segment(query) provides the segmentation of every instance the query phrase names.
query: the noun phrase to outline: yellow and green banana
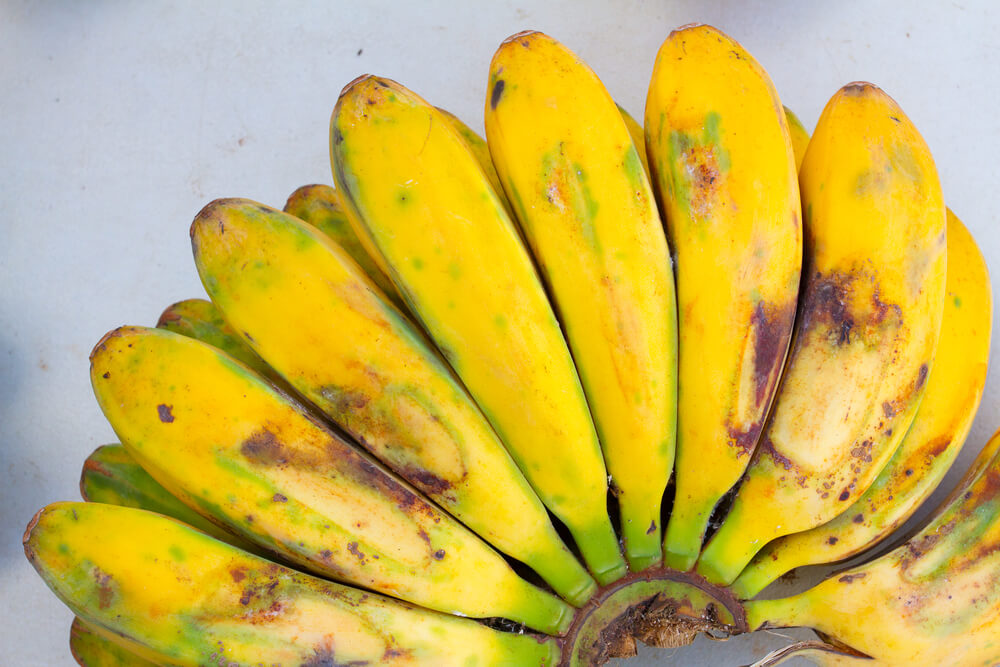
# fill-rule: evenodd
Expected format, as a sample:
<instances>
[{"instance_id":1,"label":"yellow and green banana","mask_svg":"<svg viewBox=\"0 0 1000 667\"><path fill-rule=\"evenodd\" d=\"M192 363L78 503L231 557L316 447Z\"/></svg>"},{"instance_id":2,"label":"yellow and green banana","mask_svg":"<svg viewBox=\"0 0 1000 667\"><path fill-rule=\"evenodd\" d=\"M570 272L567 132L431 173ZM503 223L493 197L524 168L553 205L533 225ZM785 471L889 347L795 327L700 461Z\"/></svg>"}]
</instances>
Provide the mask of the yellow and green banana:
<instances>
[{"instance_id":1,"label":"yellow and green banana","mask_svg":"<svg viewBox=\"0 0 1000 667\"><path fill-rule=\"evenodd\" d=\"M697 571L715 583L730 584L759 550L772 539L818 526L847 510L865 492L891 458L910 425L924 391L938 339L945 295L946 251L946 214L937 173L927 146L905 114L889 96L869 83L852 83L841 89L827 104L808 147L799 175L805 219L805 271L798 326L778 396L754 459L725 520L700 557Z\"/></svg>"},{"instance_id":2,"label":"yellow and green banana","mask_svg":"<svg viewBox=\"0 0 1000 667\"><path fill-rule=\"evenodd\" d=\"M210 297L256 352L265 359L300 393L388 466L493 545L533 568L572 604L583 604L597 586L558 536L547 512L475 404L419 331L375 289L346 253L294 217L247 200L217 200L203 209L192 226L192 242L197 267Z\"/></svg>"},{"instance_id":3,"label":"yellow and green banana","mask_svg":"<svg viewBox=\"0 0 1000 667\"><path fill-rule=\"evenodd\" d=\"M130 454L160 484L190 507L265 549L317 573L399 597L433 609L475 617L506 617L543 632L557 633L566 629L573 608L521 579L500 556L460 524L434 506L363 453L350 446L278 390L231 357L199 341L156 329L123 327L106 335L91 354L91 379L99 405Z\"/></svg>"},{"instance_id":4,"label":"yellow and green banana","mask_svg":"<svg viewBox=\"0 0 1000 667\"><path fill-rule=\"evenodd\" d=\"M775 600L757 600L746 603L749 628L809 626L884 665L992 665L1000 663L1000 462L997 434L992 441L980 454L972 468L979 473L968 478L958 493L938 512L930 524L903 545L872 562L835 573L820 584L798 595ZM872 664L811 650L810 658L821 664Z\"/></svg>"},{"instance_id":5,"label":"yellow and green banana","mask_svg":"<svg viewBox=\"0 0 1000 667\"><path fill-rule=\"evenodd\" d=\"M607 476L595 428L570 353L532 261L504 207L467 144L446 117L411 91L388 80L364 75L347 86L341 94L331 119L331 157L335 181L362 239L390 268L389 274L410 308L472 395L546 506L567 526L595 578L603 584L622 576L627 569L607 512Z\"/></svg>"},{"instance_id":6,"label":"yellow and green banana","mask_svg":"<svg viewBox=\"0 0 1000 667\"><path fill-rule=\"evenodd\" d=\"M646 103L645 124L650 163L676 264L679 345L676 492L664 543L666 565L688 571L698 558L710 517L722 497L737 483L750 461L775 391L792 334L801 270L801 218L794 157L782 106L767 73L739 44L712 27L697 24L672 32L658 53Z\"/></svg>"},{"instance_id":7,"label":"yellow and green banana","mask_svg":"<svg viewBox=\"0 0 1000 667\"><path fill-rule=\"evenodd\" d=\"M333 187L326 185L307 185L299 188L290 195L283 210L313 226L330 238L351 257L384 294L394 300L397 306L402 306L402 301L389 279L365 249L355 233L343 208L339 194Z\"/></svg>"},{"instance_id":8,"label":"yellow and green banana","mask_svg":"<svg viewBox=\"0 0 1000 667\"><path fill-rule=\"evenodd\" d=\"M155 667L155 663L140 657L118 644L90 626L87 622L75 616L70 631L70 649L75 660L82 667Z\"/></svg>"},{"instance_id":9,"label":"yellow and green banana","mask_svg":"<svg viewBox=\"0 0 1000 667\"><path fill-rule=\"evenodd\" d=\"M169 518L142 510L95 503L56 503L43 508L30 522L24 540L25 555L51 589L92 629L141 658L159 665L318 665L371 664L441 665L555 664L559 650L556 642L531 635L497 631L477 622L420 609L392 599L309 576L242 551Z\"/></svg>"},{"instance_id":10,"label":"yellow and green banana","mask_svg":"<svg viewBox=\"0 0 1000 667\"><path fill-rule=\"evenodd\" d=\"M985 262L974 240L959 220L949 210L948 219L946 296L941 332L932 369L927 378L927 387L911 427L890 461L864 494L836 518L811 530L782 537L768 544L739 576L732 588L739 597L751 598L782 574L798 566L839 561L870 548L901 526L937 487L958 456L970 428L984 389L991 337L992 293Z\"/></svg>"},{"instance_id":11,"label":"yellow and green banana","mask_svg":"<svg viewBox=\"0 0 1000 667\"><path fill-rule=\"evenodd\" d=\"M649 167L646 149L645 139L645 135L643 127L623 106L617 105L618 110L632 139L633 143L646 174L649 175Z\"/></svg>"},{"instance_id":12,"label":"yellow and green banana","mask_svg":"<svg viewBox=\"0 0 1000 667\"><path fill-rule=\"evenodd\" d=\"M799 118L787 107L783 107L784 112L789 131L789 135L791 142L795 159L796 171L800 168L803 159L809 142L809 134Z\"/></svg>"},{"instance_id":13,"label":"yellow and green banana","mask_svg":"<svg viewBox=\"0 0 1000 667\"><path fill-rule=\"evenodd\" d=\"M551 295L586 394L620 510L621 529L630 569L636 571L661 562L661 500L672 470L675 435L676 397L676 311L669 251L646 172L619 109L593 71L557 41L540 32L524 32L507 39L494 56L490 70L491 94L485 113L488 142L495 165Z\"/></svg>"}]
</instances>

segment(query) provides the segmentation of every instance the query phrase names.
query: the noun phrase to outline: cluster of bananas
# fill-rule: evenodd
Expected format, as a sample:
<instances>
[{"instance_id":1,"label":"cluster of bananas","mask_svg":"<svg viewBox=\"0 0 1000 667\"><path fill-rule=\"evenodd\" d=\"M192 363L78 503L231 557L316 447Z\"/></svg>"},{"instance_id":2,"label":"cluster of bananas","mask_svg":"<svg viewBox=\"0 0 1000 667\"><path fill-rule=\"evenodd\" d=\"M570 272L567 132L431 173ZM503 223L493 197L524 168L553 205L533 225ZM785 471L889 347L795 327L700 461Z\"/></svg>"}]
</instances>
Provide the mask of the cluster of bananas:
<instances>
[{"instance_id":1,"label":"cluster of bananas","mask_svg":"<svg viewBox=\"0 0 1000 667\"><path fill-rule=\"evenodd\" d=\"M895 102L870 83L847 84L830 99L811 138L781 103L765 71L738 43L709 26L673 31L657 55L642 128L616 105L594 73L563 45L536 31L505 40L492 61L485 110L487 140L395 82L365 75L346 86L332 115L330 142L335 187L309 186L294 192L283 212L240 198L213 201L190 227L195 261L211 301L189 300L167 308L157 328L121 327L104 336L91 355L93 390L122 444L99 448L86 462L81 487L86 503L54 503L36 514L25 535L25 553L45 581L74 612L72 651L82 665L596 664L634 651L636 640L675 646L703 631L726 635L767 627L810 626L822 639L790 646L760 664L806 654L823 663L991 665L1000 662L1000 439L988 443L959 487L918 532L884 554L787 599L752 599L771 582L795 566L840 561L882 542L933 491L961 448L983 391L993 299L983 258L965 227L947 211L929 149Z\"/></svg>"}]
</instances>

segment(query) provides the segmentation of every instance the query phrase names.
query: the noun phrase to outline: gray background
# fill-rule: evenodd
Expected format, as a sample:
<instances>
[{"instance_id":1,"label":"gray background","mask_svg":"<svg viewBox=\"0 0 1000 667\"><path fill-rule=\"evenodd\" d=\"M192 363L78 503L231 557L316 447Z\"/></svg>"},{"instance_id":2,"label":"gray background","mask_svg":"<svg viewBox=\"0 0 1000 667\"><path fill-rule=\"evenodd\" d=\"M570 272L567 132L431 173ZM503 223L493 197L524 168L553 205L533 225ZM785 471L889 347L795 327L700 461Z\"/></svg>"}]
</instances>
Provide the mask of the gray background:
<instances>
[{"instance_id":1,"label":"gray background","mask_svg":"<svg viewBox=\"0 0 1000 667\"><path fill-rule=\"evenodd\" d=\"M875 82L895 97L921 130L936 157L948 203L976 236L996 277L1000 273L1000 237L995 231L999 202L996 161L1000 148L997 118L1000 14L991 2L567 2L535 3L495 0L488 3L316 3L311 6L270 8L264 3L0 2L0 479L0 589L6 602L0 610L0 663L7 665L68 665L69 612L50 594L23 557L20 541L25 524L37 509L53 500L76 499L80 465L90 450L115 438L90 395L87 354L104 332L120 324L154 324L164 306L203 293L190 256L188 225L201 206L216 197L248 197L279 207L299 184L330 181L326 135L329 115L342 86L362 72L390 76L480 128L489 59L502 38L525 28L542 29L574 49L597 71L615 98L639 118L656 49L672 28L693 21L713 23L743 43L769 71L784 101L811 128L827 98L840 86L858 78ZM758 634L722 645L704 640L677 651L642 651L646 664L742 664L788 641L784 636ZM999 423L1000 379L991 372L981 412L948 487Z\"/></svg>"}]
</instances>

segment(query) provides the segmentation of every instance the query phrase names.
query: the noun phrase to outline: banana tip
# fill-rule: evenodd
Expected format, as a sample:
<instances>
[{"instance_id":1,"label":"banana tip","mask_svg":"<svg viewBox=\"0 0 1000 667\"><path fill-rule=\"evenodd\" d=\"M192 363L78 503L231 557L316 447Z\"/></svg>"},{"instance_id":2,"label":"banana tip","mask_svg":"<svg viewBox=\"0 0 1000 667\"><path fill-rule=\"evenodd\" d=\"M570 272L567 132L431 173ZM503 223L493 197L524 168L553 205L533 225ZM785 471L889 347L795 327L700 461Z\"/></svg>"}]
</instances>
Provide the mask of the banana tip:
<instances>
[{"instance_id":1,"label":"banana tip","mask_svg":"<svg viewBox=\"0 0 1000 667\"><path fill-rule=\"evenodd\" d=\"M344 86L340 94L340 98L346 95L355 87L371 79L378 81L376 76L367 72L357 77Z\"/></svg>"},{"instance_id":2,"label":"banana tip","mask_svg":"<svg viewBox=\"0 0 1000 667\"><path fill-rule=\"evenodd\" d=\"M501 47L518 41L526 38L544 34L537 30L529 29L514 34L508 37L501 42ZM522 43L523 46L528 46L528 43Z\"/></svg>"},{"instance_id":3,"label":"banana tip","mask_svg":"<svg viewBox=\"0 0 1000 667\"><path fill-rule=\"evenodd\" d=\"M22 544L25 554L29 561L34 561L34 551L30 544L32 534L46 508L44 507L36 512L27 524L22 540Z\"/></svg>"}]
</instances>

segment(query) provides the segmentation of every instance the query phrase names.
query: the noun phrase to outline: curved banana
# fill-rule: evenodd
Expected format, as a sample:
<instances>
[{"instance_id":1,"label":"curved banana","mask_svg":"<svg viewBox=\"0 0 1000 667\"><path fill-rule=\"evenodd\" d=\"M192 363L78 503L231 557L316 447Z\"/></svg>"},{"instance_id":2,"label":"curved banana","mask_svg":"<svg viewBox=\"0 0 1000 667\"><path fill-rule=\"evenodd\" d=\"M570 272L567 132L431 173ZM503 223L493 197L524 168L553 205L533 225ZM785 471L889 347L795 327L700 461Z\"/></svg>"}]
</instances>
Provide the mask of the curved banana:
<instances>
[{"instance_id":1,"label":"curved banana","mask_svg":"<svg viewBox=\"0 0 1000 667\"><path fill-rule=\"evenodd\" d=\"M607 512L607 476L598 440L573 362L531 259L504 208L466 143L442 114L401 84L367 75L349 84L340 96L331 120L331 155L334 177L363 239L380 254L410 308L470 392L546 506L568 527L597 582L606 583L623 575L627 569Z\"/></svg>"},{"instance_id":2,"label":"curved banana","mask_svg":"<svg viewBox=\"0 0 1000 667\"><path fill-rule=\"evenodd\" d=\"M563 632L572 616L572 607L520 579L499 554L369 458L326 429L300 407L238 362L204 343L157 329L125 326L106 335L91 354L91 379L100 407L130 454L165 488L189 506L284 559L329 577L362 585L434 609L476 617L504 616L547 633Z\"/></svg>"},{"instance_id":3,"label":"curved banana","mask_svg":"<svg viewBox=\"0 0 1000 667\"><path fill-rule=\"evenodd\" d=\"M509 200L516 201L520 226L532 248L570 346L596 426L620 511L621 529L630 569L636 571L661 562L661 501L673 467L676 405L676 310L670 256L650 184L619 109L592 70L562 44L540 32L524 32L507 39L494 56L490 70L491 89L502 91L491 96L485 115L489 147Z\"/></svg>"},{"instance_id":4,"label":"curved banana","mask_svg":"<svg viewBox=\"0 0 1000 667\"><path fill-rule=\"evenodd\" d=\"M266 359L301 394L389 467L499 549L530 566L572 604L583 604L597 586L559 537L545 509L475 404L419 331L375 290L345 253L293 217L248 200L230 199L213 202L203 209L192 226L192 241L197 268L209 295L257 353Z\"/></svg>"},{"instance_id":5,"label":"curved banana","mask_svg":"<svg viewBox=\"0 0 1000 667\"><path fill-rule=\"evenodd\" d=\"M837 573L811 589L786 599L751 601L745 604L750 628L808 626L874 659L878 665L992 665L1000 662L1000 476L999 435L995 435L972 467L981 473L966 482L964 492L954 497L927 527L902 546L869 563ZM840 658L827 659L819 653L809 656L820 664L843 664Z\"/></svg>"},{"instance_id":6,"label":"curved banana","mask_svg":"<svg viewBox=\"0 0 1000 667\"><path fill-rule=\"evenodd\" d=\"M783 109L788 127L791 142L795 159L796 171L800 168L805 155L809 140L809 134L800 120L786 105Z\"/></svg>"},{"instance_id":7,"label":"curved banana","mask_svg":"<svg viewBox=\"0 0 1000 667\"><path fill-rule=\"evenodd\" d=\"M642 126L625 108L620 105L616 104L618 110L632 139L635 148L641 162L644 170L648 177L650 173L645 141L645 134Z\"/></svg>"},{"instance_id":8,"label":"curved banana","mask_svg":"<svg viewBox=\"0 0 1000 667\"><path fill-rule=\"evenodd\" d=\"M651 167L676 264L679 345L676 492L664 543L666 565L683 571L691 568L698 557L710 518L721 498L737 483L751 459L776 388L791 337L800 277L802 230L794 157L781 104L766 71L738 43L710 26L696 25L673 31L659 50L647 98L645 124Z\"/></svg>"},{"instance_id":9,"label":"curved banana","mask_svg":"<svg viewBox=\"0 0 1000 667\"><path fill-rule=\"evenodd\" d=\"M93 628L145 659L162 665L341 665L374 664L401 665L448 665L499 664L553 665L559 655L556 642L528 634L499 632L477 622L420 609L401 602L306 575L246 553L169 518L141 510L94 503L56 503L43 508L30 522L24 537L25 555L54 593Z\"/></svg>"},{"instance_id":10,"label":"curved banana","mask_svg":"<svg viewBox=\"0 0 1000 667\"><path fill-rule=\"evenodd\" d=\"M81 667L155 667L155 663L135 655L76 616L72 623L70 631L70 647L73 657Z\"/></svg>"},{"instance_id":11,"label":"curved banana","mask_svg":"<svg viewBox=\"0 0 1000 667\"><path fill-rule=\"evenodd\" d=\"M80 481L81 496L86 501L130 507L152 511L178 520L245 551L265 555L257 547L216 525L181 502L150 476L120 444L110 444L99 447L85 460Z\"/></svg>"},{"instance_id":12,"label":"curved banana","mask_svg":"<svg viewBox=\"0 0 1000 667\"><path fill-rule=\"evenodd\" d=\"M513 217L514 213L506 197L496 169L492 161L490 151L486 141L459 118L445 109L438 107L437 110L451 123L453 127L466 142L470 151L478 162L498 197L504 203L507 214Z\"/></svg>"},{"instance_id":13,"label":"curved banana","mask_svg":"<svg viewBox=\"0 0 1000 667\"><path fill-rule=\"evenodd\" d=\"M397 306L402 306L402 299L389 279L366 250L350 224L347 214L344 212L339 193L333 187L326 185L307 185L299 188L289 196L283 210L316 228L330 238L351 257L384 294L392 299Z\"/></svg>"},{"instance_id":14,"label":"curved banana","mask_svg":"<svg viewBox=\"0 0 1000 667\"><path fill-rule=\"evenodd\" d=\"M718 533L712 538L699 560L698 571L714 583L730 584L757 552L771 539L812 528L833 519L855 503L886 465L908 429L924 391L938 337L945 295L946 251L946 217L941 188L929 149L897 104L876 86L857 82L843 87L825 106L799 173L805 219L805 274L796 335L775 404L753 462Z\"/></svg>"},{"instance_id":15,"label":"curved banana","mask_svg":"<svg viewBox=\"0 0 1000 667\"><path fill-rule=\"evenodd\" d=\"M948 210L947 267L947 294L939 342L925 392L911 427L890 461L863 495L835 519L805 532L792 534L773 541L757 554L733 585L734 593L743 598L753 597L782 574L799 566L839 561L866 550L890 535L905 522L937 487L958 456L972 423L983 393L989 356L993 304L991 288L985 262L974 240L959 219Z\"/></svg>"}]
</instances>

